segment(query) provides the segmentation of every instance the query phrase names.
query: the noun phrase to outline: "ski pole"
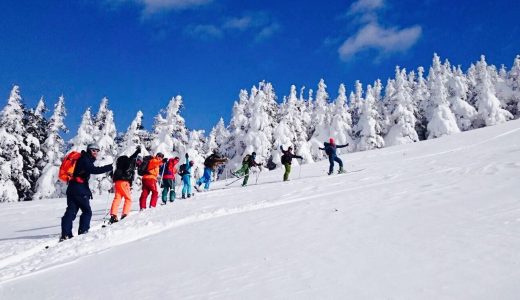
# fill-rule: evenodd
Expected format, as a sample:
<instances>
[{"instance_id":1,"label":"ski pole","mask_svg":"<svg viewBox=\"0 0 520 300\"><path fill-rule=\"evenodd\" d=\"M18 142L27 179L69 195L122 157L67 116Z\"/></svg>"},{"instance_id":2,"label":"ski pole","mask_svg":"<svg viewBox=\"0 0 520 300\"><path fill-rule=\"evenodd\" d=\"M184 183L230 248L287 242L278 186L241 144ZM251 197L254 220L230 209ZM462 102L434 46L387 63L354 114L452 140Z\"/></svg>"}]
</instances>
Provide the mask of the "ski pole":
<instances>
[{"instance_id":1,"label":"ski pole","mask_svg":"<svg viewBox=\"0 0 520 300\"><path fill-rule=\"evenodd\" d=\"M301 176L301 172L302 164L302 160L300 160L299 167L299 175L298 177L300 180Z\"/></svg>"}]
</instances>

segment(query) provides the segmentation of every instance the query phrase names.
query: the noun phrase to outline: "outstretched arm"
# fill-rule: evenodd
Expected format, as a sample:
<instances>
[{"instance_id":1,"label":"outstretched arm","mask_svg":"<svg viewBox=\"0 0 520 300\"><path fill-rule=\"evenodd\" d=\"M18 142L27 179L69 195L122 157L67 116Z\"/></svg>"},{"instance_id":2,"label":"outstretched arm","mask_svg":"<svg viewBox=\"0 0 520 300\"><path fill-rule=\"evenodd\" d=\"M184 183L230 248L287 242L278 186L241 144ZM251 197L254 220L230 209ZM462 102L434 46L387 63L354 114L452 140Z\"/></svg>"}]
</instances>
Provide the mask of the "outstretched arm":
<instances>
[{"instance_id":1,"label":"outstretched arm","mask_svg":"<svg viewBox=\"0 0 520 300\"><path fill-rule=\"evenodd\" d=\"M140 146L137 146L135 151L129 158L133 160L137 158L138 154L142 151L141 150Z\"/></svg>"},{"instance_id":2,"label":"outstretched arm","mask_svg":"<svg viewBox=\"0 0 520 300\"><path fill-rule=\"evenodd\" d=\"M339 148L343 148L348 146L349 144L348 143L344 145L338 145L335 147Z\"/></svg>"}]
</instances>

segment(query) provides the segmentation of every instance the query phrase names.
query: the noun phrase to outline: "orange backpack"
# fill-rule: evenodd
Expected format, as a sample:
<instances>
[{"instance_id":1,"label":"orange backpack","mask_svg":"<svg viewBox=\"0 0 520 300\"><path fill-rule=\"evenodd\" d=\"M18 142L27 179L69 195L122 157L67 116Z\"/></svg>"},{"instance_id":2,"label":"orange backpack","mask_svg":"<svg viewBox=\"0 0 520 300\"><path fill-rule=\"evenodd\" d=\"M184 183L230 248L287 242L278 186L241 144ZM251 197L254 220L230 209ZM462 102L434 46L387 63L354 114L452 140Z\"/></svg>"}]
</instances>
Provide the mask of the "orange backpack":
<instances>
[{"instance_id":1,"label":"orange backpack","mask_svg":"<svg viewBox=\"0 0 520 300\"><path fill-rule=\"evenodd\" d=\"M60 180L64 182L68 182L72 180L73 178L73 174L76 164L77 160L81 157L81 153L76 151L72 151L64 158L60 167L58 176Z\"/></svg>"}]
</instances>

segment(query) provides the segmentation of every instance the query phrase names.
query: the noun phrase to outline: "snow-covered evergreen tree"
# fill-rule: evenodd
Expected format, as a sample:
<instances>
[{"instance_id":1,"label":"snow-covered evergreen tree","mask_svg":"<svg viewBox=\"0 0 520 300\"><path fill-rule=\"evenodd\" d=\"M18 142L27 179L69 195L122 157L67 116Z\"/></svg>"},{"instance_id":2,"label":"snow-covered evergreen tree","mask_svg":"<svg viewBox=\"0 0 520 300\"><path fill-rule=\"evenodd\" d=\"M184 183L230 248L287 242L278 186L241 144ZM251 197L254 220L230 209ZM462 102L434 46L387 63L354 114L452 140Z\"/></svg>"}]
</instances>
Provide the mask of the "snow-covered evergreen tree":
<instances>
[{"instance_id":1,"label":"snow-covered evergreen tree","mask_svg":"<svg viewBox=\"0 0 520 300\"><path fill-rule=\"evenodd\" d=\"M377 121L380 117L376 107L375 98L379 92L368 85L365 98L360 109L359 120L357 127L359 139L357 146L357 150L362 151L385 147L384 146L384 140L382 136L382 131L381 124Z\"/></svg>"},{"instance_id":2,"label":"snow-covered evergreen tree","mask_svg":"<svg viewBox=\"0 0 520 300\"><path fill-rule=\"evenodd\" d=\"M97 159L94 165L101 166L115 162L117 151L117 147L115 140L117 133L116 127L114 122L113 111L107 110L104 123L100 129L94 137L100 148L100 151ZM112 182L108 174L101 174L103 175L94 176L90 181L90 186L93 193L101 194L112 189Z\"/></svg>"},{"instance_id":3,"label":"snow-covered evergreen tree","mask_svg":"<svg viewBox=\"0 0 520 300\"><path fill-rule=\"evenodd\" d=\"M179 95L171 99L165 111L158 114L155 119L154 130L154 138L151 151L154 155L159 152L163 153L167 157L172 157L176 156L181 157L186 153L186 146L189 140L189 132L185 125L185 120L180 114L180 110L182 107L182 97Z\"/></svg>"},{"instance_id":4,"label":"snow-covered evergreen tree","mask_svg":"<svg viewBox=\"0 0 520 300\"><path fill-rule=\"evenodd\" d=\"M65 186L58 181L58 171L64 156L64 149L65 143L59 133L66 133L67 129L64 122L66 116L65 101L63 95L59 97L57 104L55 104L53 114L49 120L48 131L48 136L42 146L44 157L46 164L44 169L36 184L36 192L34 196L35 199L49 198L63 195Z\"/></svg>"},{"instance_id":5,"label":"snow-covered evergreen tree","mask_svg":"<svg viewBox=\"0 0 520 300\"><path fill-rule=\"evenodd\" d=\"M218 123L213 127L208 138L205 151L205 156L209 155L215 150L222 155L226 155L225 145L229 138L230 134L228 130L225 125L223 118L220 118Z\"/></svg>"},{"instance_id":6,"label":"snow-covered evergreen tree","mask_svg":"<svg viewBox=\"0 0 520 300\"><path fill-rule=\"evenodd\" d=\"M387 146L405 144L419 141L415 126L416 122L411 94L411 90L406 79L406 72L404 69L400 71L399 67L396 67L395 92L390 96L388 105L390 114L389 118L391 127L384 139Z\"/></svg>"},{"instance_id":7,"label":"snow-covered evergreen tree","mask_svg":"<svg viewBox=\"0 0 520 300\"><path fill-rule=\"evenodd\" d=\"M31 188L29 181L24 176L24 160L21 153L23 150L28 156L31 149L27 145L24 139L27 134L23 125L24 111L20 91L18 86L14 86L11 91L7 104L0 113L0 202L8 202L12 201L25 200L27 195L30 194Z\"/></svg>"},{"instance_id":8,"label":"snow-covered evergreen tree","mask_svg":"<svg viewBox=\"0 0 520 300\"><path fill-rule=\"evenodd\" d=\"M329 141L330 135L331 121L330 106L328 102L329 96L326 90L327 87L323 79L321 79L318 85L318 90L316 94L316 99L314 103L314 108L312 116L312 128L314 129L311 137L310 142L311 153L314 160L322 159L325 155L323 151L319 150L320 147L323 147L323 142Z\"/></svg>"},{"instance_id":9,"label":"snow-covered evergreen tree","mask_svg":"<svg viewBox=\"0 0 520 300\"><path fill-rule=\"evenodd\" d=\"M363 90L361 82L357 79L355 82L355 87L353 92L351 92L349 99L349 111L351 115L352 122L352 126L356 126L359 120L359 116L361 108L363 104L363 100L362 96L363 94Z\"/></svg>"},{"instance_id":10,"label":"snow-covered evergreen tree","mask_svg":"<svg viewBox=\"0 0 520 300\"><path fill-rule=\"evenodd\" d=\"M189 155L189 160L195 162L191 173L193 178L197 179L203 176L204 171L205 149L206 139L204 135L204 130L193 130L189 132L189 138L188 142L186 146L186 150Z\"/></svg>"},{"instance_id":11,"label":"snow-covered evergreen tree","mask_svg":"<svg viewBox=\"0 0 520 300\"><path fill-rule=\"evenodd\" d=\"M271 129L272 124L269 123L269 116L267 106L268 101L265 97L269 96L262 90L258 90L253 86L248 104L251 115L249 122L249 126L243 140L245 147L244 154L250 154L255 151L257 155L257 161L263 162L267 162L270 158L272 147L272 141L271 143L272 135Z\"/></svg>"},{"instance_id":12,"label":"snow-covered evergreen tree","mask_svg":"<svg viewBox=\"0 0 520 300\"><path fill-rule=\"evenodd\" d=\"M426 112L428 108L428 99L430 99L430 96L428 88L427 83L424 77L424 67L419 67L417 71L417 77L416 82L413 89L412 97L414 105L414 114L416 118L415 129L417 133L420 140L425 140L427 136L427 127L428 119L426 115Z\"/></svg>"},{"instance_id":13,"label":"snow-covered evergreen tree","mask_svg":"<svg viewBox=\"0 0 520 300\"><path fill-rule=\"evenodd\" d=\"M516 112L515 116L518 117L520 116L520 55L516 55L513 65L507 76L507 81L508 85L511 89L511 98L508 102L512 105L516 104Z\"/></svg>"},{"instance_id":14,"label":"snow-covered evergreen tree","mask_svg":"<svg viewBox=\"0 0 520 300\"><path fill-rule=\"evenodd\" d=\"M458 126L463 132L472 128L472 124L476 117L477 113L476 109L467 102L467 96L469 92L467 80L460 67L454 68L452 73L448 80L447 87L448 85L448 101L453 112L454 112L457 122Z\"/></svg>"},{"instance_id":15,"label":"snow-covered evergreen tree","mask_svg":"<svg viewBox=\"0 0 520 300\"><path fill-rule=\"evenodd\" d=\"M250 114L247 109L249 96L246 90L241 90L239 96L239 101L234 103L231 120L228 129L229 133L229 138L225 146L225 155L230 159L226 166L226 170L233 170L237 168L241 162L244 151L246 146L244 142L246 131L249 126L249 120ZM252 91L256 92L256 88Z\"/></svg>"},{"instance_id":16,"label":"snow-covered evergreen tree","mask_svg":"<svg viewBox=\"0 0 520 300\"><path fill-rule=\"evenodd\" d=\"M141 111L138 111L134 119L131 123L123 137L121 142L119 146L118 156L124 155L131 156L135 151L137 145L141 146L141 154L144 155L148 154L143 138L147 133L142 124L143 114Z\"/></svg>"},{"instance_id":17,"label":"snow-covered evergreen tree","mask_svg":"<svg viewBox=\"0 0 520 300\"><path fill-rule=\"evenodd\" d=\"M80 151L85 150L88 144L94 142L94 127L90 108L89 106L83 115L82 114L82 119L80 124L78 128L76 136L69 141L70 149L74 151Z\"/></svg>"},{"instance_id":18,"label":"snow-covered evergreen tree","mask_svg":"<svg viewBox=\"0 0 520 300\"><path fill-rule=\"evenodd\" d=\"M47 111L47 108L42 96L34 110L30 109L31 110L24 109L24 113L23 124L28 137L26 139L27 145L30 149L30 154L23 151L20 152L23 157L24 169L24 173L31 186L31 195L36 191L36 183L41 174L43 169L47 163L44 159L44 154L42 150L42 146L48 136L48 121L44 115Z\"/></svg>"},{"instance_id":19,"label":"snow-covered evergreen tree","mask_svg":"<svg viewBox=\"0 0 520 300\"><path fill-rule=\"evenodd\" d=\"M435 53L434 56L432 66L430 69L428 80L428 87L430 96L429 101L429 107L430 111L427 114L429 121L427 126L428 134L428 139L436 138L454 133L460 132L456 120L455 116L451 110L448 101L448 92L446 86L447 79L441 65L439 56Z\"/></svg>"},{"instance_id":20,"label":"snow-covered evergreen tree","mask_svg":"<svg viewBox=\"0 0 520 300\"><path fill-rule=\"evenodd\" d=\"M345 148L338 149L338 154L344 153L355 150L355 142L352 137L353 133L351 116L347 104L346 89L344 84L340 84L338 91L338 95L331 108L332 119L331 126L330 136L334 138L337 144L341 145L344 144L349 144L349 146Z\"/></svg>"},{"instance_id":21,"label":"snow-covered evergreen tree","mask_svg":"<svg viewBox=\"0 0 520 300\"><path fill-rule=\"evenodd\" d=\"M476 127L489 126L505 122L513 117L510 112L501 108L500 102L496 96L496 92L491 80L491 75L483 54L480 61L476 65L476 86L475 93L476 105L478 114L476 122Z\"/></svg>"}]
</instances>

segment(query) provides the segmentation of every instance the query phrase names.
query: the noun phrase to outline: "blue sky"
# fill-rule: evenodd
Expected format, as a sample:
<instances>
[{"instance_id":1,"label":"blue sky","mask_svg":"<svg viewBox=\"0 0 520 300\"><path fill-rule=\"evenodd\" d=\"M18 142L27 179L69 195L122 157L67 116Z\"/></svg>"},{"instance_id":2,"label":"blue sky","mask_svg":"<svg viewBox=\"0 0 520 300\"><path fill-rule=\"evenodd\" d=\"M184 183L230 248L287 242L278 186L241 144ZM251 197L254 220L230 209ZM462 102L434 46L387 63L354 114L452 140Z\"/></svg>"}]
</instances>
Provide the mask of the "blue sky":
<instances>
[{"instance_id":1,"label":"blue sky","mask_svg":"<svg viewBox=\"0 0 520 300\"><path fill-rule=\"evenodd\" d=\"M515 56L520 53L520 3L512 0L482 1L412 0L305 1L171 0L94 0L56 1L2 0L0 6L0 91L6 100L13 84L20 84L25 103L32 107L43 94L49 107L55 102L60 94L64 94L69 115L66 122L74 136L82 114L89 105L96 111L102 96L108 96L110 109L114 109L117 131L125 131L138 109L144 112L146 128L150 129L155 115L177 94L181 94L185 102L184 116L190 129L210 129L221 116L229 120L233 101L237 99L240 89L248 89L263 79L272 82L280 99L289 92L291 84L315 89L320 78L325 78L330 96L335 97L339 83L345 83L349 93L357 79L366 84L393 76L395 65L413 69L419 66L429 66L434 52L466 68L484 53L490 63L510 67Z\"/></svg>"}]
</instances>

